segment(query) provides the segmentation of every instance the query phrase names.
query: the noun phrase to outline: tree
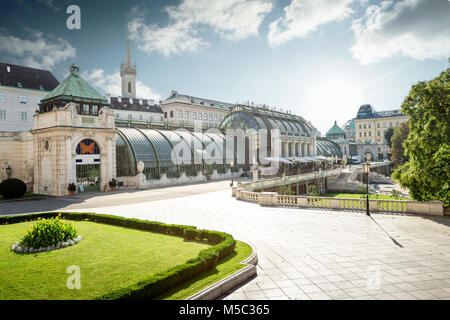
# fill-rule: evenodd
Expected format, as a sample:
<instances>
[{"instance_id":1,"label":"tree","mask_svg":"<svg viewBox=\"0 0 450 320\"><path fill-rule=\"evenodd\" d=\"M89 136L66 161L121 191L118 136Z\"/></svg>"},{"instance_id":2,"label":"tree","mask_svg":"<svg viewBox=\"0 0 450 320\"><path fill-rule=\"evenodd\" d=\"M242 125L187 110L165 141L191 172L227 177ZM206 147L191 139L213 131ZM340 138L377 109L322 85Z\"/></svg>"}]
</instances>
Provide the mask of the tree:
<instances>
[{"instance_id":1,"label":"tree","mask_svg":"<svg viewBox=\"0 0 450 320\"><path fill-rule=\"evenodd\" d=\"M405 151L405 156L409 157L408 161L396 169L393 174L393 178L399 182L402 187L409 189L411 197L416 200L426 201L434 199L442 200L445 206L450 206L450 191L449 187L450 175L450 80L450 68L448 68L433 80L420 82L412 87L411 91L402 104L402 112L409 115L408 125L410 129L410 133L404 143Z\"/></svg>"},{"instance_id":2,"label":"tree","mask_svg":"<svg viewBox=\"0 0 450 320\"><path fill-rule=\"evenodd\" d=\"M409 127L407 123L401 123L394 131L394 133L391 139L391 146L390 151L391 155L391 162L394 167L399 167L398 166L407 162L409 158L405 155L405 151L403 143L407 138L410 132Z\"/></svg>"},{"instance_id":3,"label":"tree","mask_svg":"<svg viewBox=\"0 0 450 320\"><path fill-rule=\"evenodd\" d=\"M392 127L390 128L389 128L385 131L384 136L385 139L387 144L389 147L390 149L392 145L391 142L391 140L394 133L394 129Z\"/></svg>"}]
</instances>

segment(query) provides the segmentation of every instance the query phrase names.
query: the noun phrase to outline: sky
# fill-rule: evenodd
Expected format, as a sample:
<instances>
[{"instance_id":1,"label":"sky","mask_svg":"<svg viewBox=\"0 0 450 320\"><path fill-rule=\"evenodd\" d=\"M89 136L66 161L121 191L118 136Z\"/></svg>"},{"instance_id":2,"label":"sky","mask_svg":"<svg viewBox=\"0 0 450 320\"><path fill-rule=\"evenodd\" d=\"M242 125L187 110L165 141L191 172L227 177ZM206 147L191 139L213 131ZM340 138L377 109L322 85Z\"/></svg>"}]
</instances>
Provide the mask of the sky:
<instances>
[{"instance_id":1,"label":"sky","mask_svg":"<svg viewBox=\"0 0 450 320\"><path fill-rule=\"evenodd\" d=\"M60 82L64 80L72 63L79 65L82 76L103 94L109 93L116 96L121 94L119 69L126 53L126 39L130 39L131 58L137 65L137 98L152 98L158 101L167 98L172 89L184 94L232 103L244 103L265 104L277 110L288 111L308 119L324 135L336 121L340 125L355 117L360 104L370 104L378 111L398 109L414 84L434 78L449 66L450 48L450 0L400 0L396 1L352 0L228 0L104 1L44 0L0 0L0 61L50 70ZM71 4L80 7L80 29L69 29L67 23L74 12L66 10Z\"/></svg>"}]
</instances>

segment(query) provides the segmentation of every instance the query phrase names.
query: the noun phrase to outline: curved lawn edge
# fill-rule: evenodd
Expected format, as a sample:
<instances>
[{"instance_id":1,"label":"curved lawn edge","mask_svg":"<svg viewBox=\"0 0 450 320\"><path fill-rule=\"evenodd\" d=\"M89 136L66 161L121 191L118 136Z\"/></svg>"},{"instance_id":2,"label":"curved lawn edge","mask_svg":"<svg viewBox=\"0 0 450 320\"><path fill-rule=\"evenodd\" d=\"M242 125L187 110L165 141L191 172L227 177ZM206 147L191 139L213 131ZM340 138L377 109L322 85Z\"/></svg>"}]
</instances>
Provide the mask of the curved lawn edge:
<instances>
[{"instance_id":1,"label":"curved lawn edge","mask_svg":"<svg viewBox=\"0 0 450 320\"><path fill-rule=\"evenodd\" d=\"M12 216L4 216L0 217L0 225L17 223L36 220L38 217L49 218L53 218L60 214L64 218L77 221L88 221L101 223L147 231L182 237L187 240L193 240L213 244L213 246L206 249L201 250L196 258L190 259L183 264L178 265L161 272L156 273L130 286L118 289L96 298L101 300L128 299L149 299L170 289L185 281L189 280L200 274L213 268L217 265L219 261L231 255L235 248L236 240L229 234L222 232L197 229L196 227L170 224L144 220L132 219L116 216L100 214L79 212L46 212Z\"/></svg>"},{"instance_id":2,"label":"curved lawn edge","mask_svg":"<svg viewBox=\"0 0 450 320\"><path fill-rule=\"evenodd\" d=\"M247 280L251 278L257 274L257 270L256 266L258 261L257 253L253 246L244 242L242 242L251 248L251 254L243 261L240 263L245 267L229 275L225 275L223 278L211 285L205 288L193 295L187 298L186 300L213 300L221 297L247 281Z\"/></svg>"}]
</instances>

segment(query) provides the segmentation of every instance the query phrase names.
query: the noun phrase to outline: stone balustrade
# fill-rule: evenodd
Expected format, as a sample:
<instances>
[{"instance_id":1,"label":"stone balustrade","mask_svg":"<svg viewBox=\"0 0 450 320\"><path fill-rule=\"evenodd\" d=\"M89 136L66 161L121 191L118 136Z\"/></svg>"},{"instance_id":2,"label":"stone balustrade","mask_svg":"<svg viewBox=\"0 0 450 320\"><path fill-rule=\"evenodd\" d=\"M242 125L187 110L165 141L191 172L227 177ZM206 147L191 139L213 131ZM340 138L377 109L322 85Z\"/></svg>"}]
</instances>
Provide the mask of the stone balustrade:
<instances>
[{"instance_id":1,"label":"stone balustrade","mask_svg":"<svg viewBox=\"0 0 450 320\"><path fill-rule=\"evenodd\" d=\"M242 188L236 187L232 187L232 196L239 200L258 203L262 206L276 206L287 207L310 208L320 208L336 210L366 210L366 198L355 199L307 196L281 195L274 192L256 192L246 191ZM442 202L437 200L427 202L398 200L369 199L369 208L370 212L400 213L411 214L420 214L444 216L444 210Z\"/></svg>"}]
</instances>

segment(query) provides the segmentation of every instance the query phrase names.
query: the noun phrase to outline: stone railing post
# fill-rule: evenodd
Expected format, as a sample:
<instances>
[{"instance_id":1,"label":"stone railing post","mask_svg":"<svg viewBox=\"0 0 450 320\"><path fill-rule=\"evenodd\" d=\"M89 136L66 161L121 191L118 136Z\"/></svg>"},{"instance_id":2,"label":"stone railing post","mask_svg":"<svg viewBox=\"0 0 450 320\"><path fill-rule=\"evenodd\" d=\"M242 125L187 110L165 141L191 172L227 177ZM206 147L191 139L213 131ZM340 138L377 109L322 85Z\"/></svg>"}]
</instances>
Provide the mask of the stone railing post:
<instances>
[{"instance_id":1,"label":"stone railing post","mask_svg":"<svg viewBox=\"0 0 450 320\"><path fill-rule=\"evenodd\" d=\"M330 201L329 204L330 202L329 208L334 209L341 209L340 205L340 201L341 200L337 199L330 198L329 201Z\"/></svg>"},{"instance_id":2,"label":"stone railing post","mask_svg":"<svg viewBox=\"0 0 450 320\"><path fill-rule=\"evenodd\" d=\"M235 194L235 198L238 200L242 199L241 198L241 191L243 191L243 189L237 188L236 187Z\"/></svg>"},{"instance_id":3,"label":"stone railing post","mask_svg":"<svg viewBox=\"0 0 450 320\"><path fill-rule=\"evenodd\" d=\"M236 193L237 187L232 187L232 197L236 197Z\"/></svg>"},{"instance_id":4,"label":"stone railing post","mask_svg":"<svg viewBox=\"0 0 450 320\"><path fill-rule=\"evenodd\" d=\"M379 211L378 202L378 200L373 200L369 199L369 211L371 212L375 212Z\"/></svg>"},{"instance_id":5,"label":"stone railing post","mask_svg":"<svg viewBox=\"0 0 450 320\"><path fill-rule=\"evenodd\" d=\"M303 197L297 197L297 207L307 207L307 198Z\"/></svg>"},{"instance_id":6,"label":"stone railing post","mask_svg":"<svg viewBox=\"0 0 450 320\"><path fill-rule=\"evenodd\" d=\"M431 200L429 203L429 214L434 215L439 215L443 216L444 214L444 210L443 206L442 201L436 200Z\"/></svg>"},{"instance_id":7,"label":"stone railing post","mask_svg":"<svg viewBox=\"0 0 450 320\"><path fill-rule=\"evenodd\" d=\"M276 193L274 192L262 192L258 194L258 201L259 205L264 206L272 206L273 204L273 198Z\"/></svg>"}]
</instances>

